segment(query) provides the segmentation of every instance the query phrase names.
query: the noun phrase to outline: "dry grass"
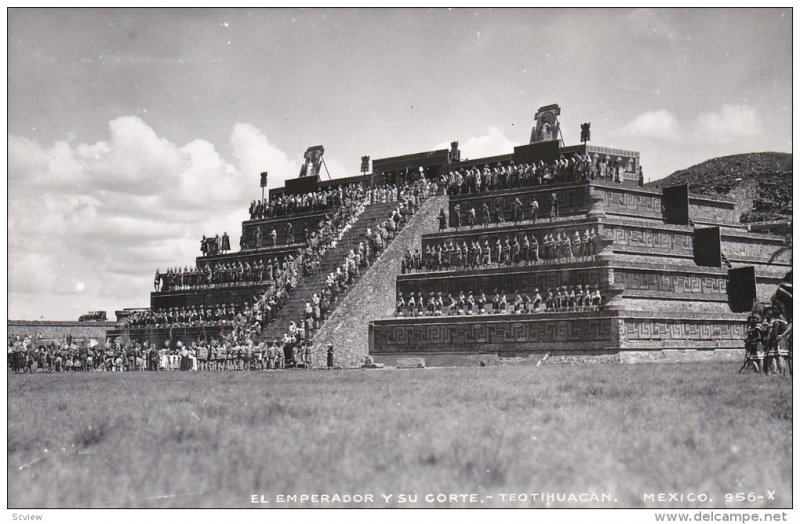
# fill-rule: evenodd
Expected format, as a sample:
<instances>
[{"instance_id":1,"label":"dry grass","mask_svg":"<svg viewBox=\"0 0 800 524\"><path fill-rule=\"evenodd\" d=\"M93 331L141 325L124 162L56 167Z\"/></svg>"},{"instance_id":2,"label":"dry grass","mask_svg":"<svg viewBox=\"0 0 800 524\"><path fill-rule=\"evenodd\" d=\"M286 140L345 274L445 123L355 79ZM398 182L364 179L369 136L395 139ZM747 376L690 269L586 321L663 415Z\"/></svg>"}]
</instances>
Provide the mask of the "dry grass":
<instances>
[{"instance_id":1,"label":"dry grass","mask_svg":"<svg viewBox=\"0 0 800 524\"><path fill-rule=\"evenodd\" d=\"M381 506L380 493L448 493L611 492L617 507L644 506L642 493L656 491L708 492L713 499L709 506L726 506L721 496L727 491L776 490L776 501L738 504L742 507L791 506L792 405L790 379L736 374L737 363L700 365L666 364L464 368L415 370L333 371L21 375L9 375L8 476L8 507L250 507L250 494L307 493L373 493Z\"/></svg>"}]
</instances>

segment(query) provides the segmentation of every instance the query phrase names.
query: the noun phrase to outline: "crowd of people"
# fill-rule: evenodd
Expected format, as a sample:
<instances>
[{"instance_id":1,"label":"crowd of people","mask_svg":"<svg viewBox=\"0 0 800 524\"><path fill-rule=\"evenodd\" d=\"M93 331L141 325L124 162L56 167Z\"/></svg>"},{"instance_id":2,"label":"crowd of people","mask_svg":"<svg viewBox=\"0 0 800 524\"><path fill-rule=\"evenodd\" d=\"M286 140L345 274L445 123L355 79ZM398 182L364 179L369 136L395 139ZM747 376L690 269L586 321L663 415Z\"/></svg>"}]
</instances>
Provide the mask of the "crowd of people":
<instances>
[{"instance_id":1,"label":"crowd of people","mask_svg":"<svg viewBox=\"0 0 800 524\"><path fill-rule=\"evenodd\" d=\"M365 186L361 184L354 183L340 190L328 190L320 192L326 194L336 194L336 202L341 202L337 207L356 201L370 204L383 203L400 200L409 189L405 186L399 187L395 185L386 184L375 186ZM240 244L243 250L246 250L278 246L279 228L284 228L284 240L287 245L301 242L297 237L293 223L289 222L284 225L272 226L269 230L259 227L251 228L250 233L240 239ZM320 221L316 224L310 224L310 220L304 220L302 226L302 241L307 245L315 241L316 231L322 227L323 221ZM320 210L331 209L331 205L323 208L318 206L313 205L309 208L301 205L297 213L312 210ZM312 197L317 193L308 193L302 197L312 202L323 197ZM291 216L295 212L288 212L280 216Z\"/></svg>"},{"instance_id":2,"label":"crowd of people","mask_svg":"<svg viewBox=\"0 0 800 524\"><path fill-rule=\"evenodd\" d=\"M326 318L331 304L337 301L337 297L347 292L360 276L362 268L369 268L372 261L378 257L386 247L404 227L421 205L431 194L432 186L423 179L413 183L396 192L392 190L387 193L373 193L370 198L370 203L377 203L373 198L378 197L380 202L389 202L397 200L398 204L388 219L378 222L375 226L367 228L364 239L354 249L350 249L341 264L328 274L321 290L312 294L305 306L303 318L296 323L292 322L289 327L290 333L300 326L308 335L317 330ZM318 266L311 271L318 270Z\"/></svg>"},{"instance_id":3,"label":"crowd of people","mask_svg":"<svg viewBox=\"0 0 800 524\"><path fill-rule=\"evenodd\" d=\"M313 256L322 257L327 248L336 245L336 241L363 210L366 191L360 184L335 191L341 203L333 213L326 214L320 221L315 232L304 227L305 241L305 249L296 257L289 255L258 259L253 262L237 260L229 262L206 263L200 267L171 268L165 272L156 271L154 282L154 291L164 291L190 289L202 287L224 287L267 283L280 279L280 267L293 266L306 267ZM290 222L286 227L292 227Z\"/></svg>"},{"instance_id":4,"label":"crowd of people","mask_svg":"<svg viewBox=\"0 0 800 524\"><path fill-rule=\"evenodd\" d=\"M340 294L352 285L363 267L367 267L428 196L429 184L423 180L402 188L391 186L367 187L353 184L337 194L344 196L339 207L320 221L319 229L307 236L306 246L295 256L290 255L255 261L208 264L199 268L176 269L156 274L156 290L226 287L266 284L265 290L250 303L199 305L137 311L130 314L129 319L132 328L195 327L220 327L230 330L233 342L238 342L258 336L267 323L271 323L297 285L301 273L306 276L318 274L327 251L336 247L341 239L353 226L368 204L399 201L398 205L389 218L368 229L364 240L347 254L341 265L327 276L323 288L309 298L302 318L288 326L290 336L309 334L319 327Z\"/></svg>"},{"instance_id":5,"label":"crowd of people","mask_svg":"<svg viewBox=\"0 0 800 524\"><path fill-rule=\"evenodd\" d=\"M252 229L252 236L247 236L243 235L240 239L240 246L242 250L260 249L267 247L278 247L278 227L277 225L270 228L268 233L265 228L257 226ZM298 242L297 240L293 224L288 221L284 227L284 244L288 246ZM308 224L308 220L304 220L302 229L304 242L308 242L313 233L311 228ZM323 221L321 219L316 225L317 229Z\"/></svg>"},{"instance_id":6,"label":"crowd of people","mask_svg":"<svg viewBox=\"0 0 800 524\"><path fill-rule=\"evenodd\" d=\"M242 304L219 304L203 306L196 305L135 311L128 317L131 328L198 327L221 327L231 331L235 340L244 340L250 335L258 336L266 324L273 322L278 311L282 309L289 295L297 286L299 276L302 266L302 257L290 258L274 274L274 278L267 287L254 296L252 302L246 301Z\"/></svg>"},{"instance_id":7,"label":"crowd of people","mask_svg":"<svg viewBox=\"0 0 800 524\"><path fill-rule=\"evenodd\" d=\"M628 162L619 157L613 158L609 155L576 153L568 158L562 155L550 164L543 161L517 164L512 160L505 165L499 162L494 168L486 164L481 168L477 167L465 168L447 173L440 182L447 187L448 194L455 195L477 193L484 191L550 184L591 180L603 180L621 183L623 179L623 173L628 169ZM639 166L639 181L643 182L643 175Z\"/></svg>"},{"instance_id":8,"label":"crowd of people","mask_svg":"<svg viewBox=\"0 0 800 524\"><path fill-rule=\"evenodd\" d=\"M282 217L310 212L334 210L346 203L347 200L359 199L367 193L370 199L370 203L385 202L397 200L399 193L403 191L403 187L391 184L385 184L368 187L358 181L343 186L301 194L282 194L271 200L253 200L250 205L249 212L250 220Z\"/></svg>"},{"instance_id":9,"label":"crowd of people","mask_svg":"<svg viewBox=\"0 0 800 524\"><path fill-rule=\"evenodd\" d=\"M517 292L511 297L495 289L494 294L488 295L483 292L476 293L462 291L456 296L449 292L445 298L442 292L434 293L410 292L407 298L400 293L396 305L395 316L405 317L472 315L497 314L515 314L549 312L578 312L599 310L602 306L604 298L598 286L577 284L549 289L544 297L536 288L531 295Z\"/></svg>"},{"instance_id":10,"label":"crowd of people","mask_svg":"<svg viewBox=\"0 0 800 524\"><path fill-rule=\"evenodd\" d=\"M227 253L231 250L230 238L226 231L224 232L221 238L217 233L214 237L207 237L203 234L201 241L201 252L203 256L208 256Z\"/></svg>"},{"instance_id":11,"label":"crowd of people","mask_svg":"<svg viewBox=\"0 0 800 524\"><path fill-rule=\"evenodd\" d=\"M257 342L252 338L239 342L227 338L219 339L213 338L208 342L199 340L185 345L179 340L173 347L168 339L161 348L147 342L135 342L125 345L121 338L101 344L92 345L85 341L79 344L70 339L61 344L55 343L35 345L31 336L9 337L8 346L8 363L14 373L33 373L38 371L52 373L79 372L203 371L265 370L295 368L334 367L334 350L332 344L327 346L325 362L316 362L313 344L309 339L286 336L283 341Z\"/></svg>"},{"instance_id":12,"label":"crowd of people","mask_svg":"<svg viewBox=\"0 0 800 524\"><path fill-rule=\"evenodd\" d=\"M533 194L526 206L523 202L521 197L516 197L511 207L511 216L507 217L503 208L503 199L498 196L491 211L488 202L483 202L478 211L472 203L466 202L463 210L460 204L456 204L453 209L450 225L456 229L463 227L481 227L486 228L491 224L501 224L509 220L515 224L529 220L535 224L542 206ZM556 193L551 193L547 199L547 209L550 223L559 217L559 205ZM448 218L442 207L438 217L440 232L448 227Z\"/></svg>"},{"instance_id":13,"label":"crowd of people","mask_svg":"<svg viewBox=\"0 0 800 524\"><path fill-rule=\"evenodd\" d=\"M295 258L292 254L283 256L263 257L243 262L239 260L228 262L205 263L194 267L170 268L165 272L156 271L154 286L154 291L169 291L205 288L248 286L271 283L279 279L286 267L292 264Z\"/></svg>"},{"instance_id":14,"label":"crowd of people","mask_svg":"<svg viewBox=\"0 0 800 524\"><path fill-rule=\"evenodd\" d=\"M252 200L249 209L250 220L274 218L315 211L325 211L337 208L343 204L349 193L360 188L362 184L355 183L326 190L320 190L303 194L282 194L271 200Z\"/></svg>"},{"instance_id":15,"label":"crowd of people","mask_svg":"<svg viewBox=\"0 0 800 524\"><path fill-rule=\"evenodd\" d=\"M595 228L585 230L582 235L579 231L550 233L544 235L540 243L535 234L527 234L498 237L493 241L487 239L481 244L480 240L446 241L427 245L423 254L417 248L413 254L409 248L401 261L401 273L428 271L464 270L480 268L537 264L541 262L558 263L581 260L590 260L597 252L597 234Z\"/></svg>"},{"instance_id":16,"label":"crowd of people","mask_svg":"<svg viewBox=\"0 0 800 524\"><path fill-rule=\"evenodd\" d=\"M791 346L792 326L785 317L780 307L770 305L763 308L761 312L753 311L748 318L748 325L746 329L745 346L746 353L744 362L738 373L750 368L760 374L786 374L787 370L792 375L792 357Z\"/></svg>"},{"instance_id":17,"label":"crowd of people","mask_svg":"<svg viewBox=\"0 0 800 524\"><path fill-rule=\"evenodd\" d=\"M134 311L128 318L132 329L173 328L220 327L230 334L234 342L240 342L259 335L266 324L275 322L275 316L283 307L290 293L296 288L302 265L302 257L290 258L274 273L274 278L266 288L262 288L253 298L252 302L246 301L242 304L219 304L203 306L195 305Z\"/></svg>"}]
</instances>

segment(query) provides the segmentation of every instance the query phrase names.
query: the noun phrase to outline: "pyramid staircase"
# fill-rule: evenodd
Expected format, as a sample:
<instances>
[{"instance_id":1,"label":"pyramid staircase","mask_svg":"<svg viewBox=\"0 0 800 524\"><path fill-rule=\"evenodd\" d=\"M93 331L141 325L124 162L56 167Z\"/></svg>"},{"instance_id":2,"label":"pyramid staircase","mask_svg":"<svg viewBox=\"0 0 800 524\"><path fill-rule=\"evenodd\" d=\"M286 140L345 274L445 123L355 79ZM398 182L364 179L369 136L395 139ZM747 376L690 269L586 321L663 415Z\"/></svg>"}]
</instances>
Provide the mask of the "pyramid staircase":
<instances>
[{"instance_id":1,"label":"pyramid staircase","mask_svg":"<svg viewBox=\"0 0 800 524\"><path fill-rule=\"evenodd\" d=\"M259 340L270 341L281 338L287 332L290 321L298 322L304 317L305 304L311 301L311 296L323 289L327 275L343 264L347 254L365 240L366 232L368 228L374 229L377 224L390 218L392 212L398 205L397 201L392 202L369 204L359 216L357 220L338 242L336 248L329 248L324 255L319 272L315 275L301 276L298 280L298 285L286 300L283 306L274 316L273 322L266 324L261 333ZM337 304L331 304L331 311L335 308ZM363 276L364 268L360 268Z\"/></svg>"},{"instance_id":2,"label":"pyramid staircase","mask_svg":"<svg viewBox=\"0 0 800 524\"><path fill-rule=\"evenodd\" d=\"M391 315L395 307L395 280L401 272L401 260L407 249L412 251L419 246L423 235L435 232L438 228L437 216L441 208L447 208L447 196L434 196L427 199L403 229L384 250L379 258L373 262L368 272L362 274L356 283L348 290L347 295L339 300L335 311L329 313L328 319L313 336L316 362L324 361L327 344L334 344L337 366L351 366L359 364L368 353L368 338L369 322L375 319Z\"/></svg>"}]
</instances>

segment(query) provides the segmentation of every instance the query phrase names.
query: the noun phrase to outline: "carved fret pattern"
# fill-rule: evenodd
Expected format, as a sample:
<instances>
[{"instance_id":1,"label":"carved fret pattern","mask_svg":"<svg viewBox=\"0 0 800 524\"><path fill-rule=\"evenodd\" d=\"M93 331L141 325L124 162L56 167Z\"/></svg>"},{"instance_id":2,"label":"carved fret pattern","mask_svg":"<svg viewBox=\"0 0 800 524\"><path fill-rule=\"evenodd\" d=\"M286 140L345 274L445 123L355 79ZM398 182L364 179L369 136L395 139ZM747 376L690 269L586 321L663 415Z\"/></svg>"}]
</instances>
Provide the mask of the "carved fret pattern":
<instances>
[{"instance_id":1,"label":"carved fret pattern","mask_svg":"<svg viewBox=\"0 0 800 524\"><path fill-rule=\"evenodd\" d=\"M656 230L643 227L612 225L606 228L612 234L615 246L624 246L634 248L653 249L671 252L677 255L693 255L693 236L691 232L671 231Z\"/></svg>"},{"instance_id":2,"label":"carved fret pattern","mask_svg":"<svg viewBox=\"0 0 800 524\"><path fill-rule=\"evenodd\" d=\"M604 202L607 212L612 212L623 213L641 217L658 218L662 218L661 199L660 195L652 195L611 190L603 188L600 191L604 198Z\"/></svg>"},{"instance_id":3,"label":"carved fret pattern","mask_svg":"<svg viewBox=\"0 0 800 524\"><path fill-rule=\"evenodd\" d=\"M635 319L625 321L626 340L632 341L639 340L695 340L708 341L731 340L744 340L745 322L731 321L682 320L652 319Z\"/></svg>"},{"instance_id":4,"label":"carved fret pattern","mask_svg":"<svg viewBox=\"0 0 800 524\"><path fill-rule=\"evenodd\" d=\"M723 275L714 276L702 275L660 273L633 270L617 269L614 273L615 283L621 283L629 290L641 290L683 293L706 293L722 295L727 294L727 277Z\"/></svg>"},{"instance_id":5,"label":"carved fret pattern","mask_svg":"<svg viewBox=\"0 0 800 524\"><path fill-rule=\"evenodd\" d=\"M535 349L537 345L546 350L547 344L560 343L574 343L578 342L610 345L612 337L612 319L604 318L572 318L561 320L480 321L451 323L423 323L411 321L398 324L386 324L376 323L374 327L375 352L420 351L450 351L473 352L485 351L487 343L494 349L510 351L521 349L519 344L525 344L527 349Z\"/></svg>"}]
</instances>

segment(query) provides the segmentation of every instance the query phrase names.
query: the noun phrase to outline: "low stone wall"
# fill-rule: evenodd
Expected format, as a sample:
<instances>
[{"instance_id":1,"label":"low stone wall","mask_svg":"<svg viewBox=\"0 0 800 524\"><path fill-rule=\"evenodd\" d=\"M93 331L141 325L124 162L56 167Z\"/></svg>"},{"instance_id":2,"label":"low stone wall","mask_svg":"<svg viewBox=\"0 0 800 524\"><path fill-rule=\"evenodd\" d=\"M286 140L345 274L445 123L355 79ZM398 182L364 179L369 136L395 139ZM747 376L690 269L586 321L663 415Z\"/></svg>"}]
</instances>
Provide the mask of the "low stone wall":
<instances>
[{"instance_id":1,"label":"low stone wall","mask_svg":"<svg viewBox=\"0 0 800 524\"><path fill-rule=\"evenodd\" d=\"M534 352L547 352L557 354L576 354L613 353L630 350L642 351L737 350L743 348L746 314L677 313L671 318L661 312L601 312L555 313L469 317L400 318L375 321L370 324L370 355L413 356L444 354L495 354L499 356L522 356Z\"/></svg>"},{"instance_id":2,"label":"low stone wall","mask_svg":"<svg viewBox=\"0 0 800 524\"><path fill-rule=\"evenodd\" d=\"M194 327L154 328L136 328L132 329L115 327L107 331L104 336L113 339L120 337L127 344L134 342L147 342L151 344L155 344L159 348L163 346L165 340L171 340L171 347L176 347L176 343L180 341L185 344L201 340L210 341L211 338L219 338L221 331L230 331L230 328L225 328L217 326L202 327L196 326Z\"/></svg>"},{"instance_id":3,"label":"low stone wall","mask_svg":"<svg viewBox=\"0 0 800 524\"><path fill-rule=\"evenodd\" d=\"M740 222L740 212L736 210L734 202L715 199L708 197L703 197L696 195L690 195L689 204L689 213L690 217L695 223L713 225L736 224Z\"/></svg>"},{"instance_id":4,"label":"low stone wall","mask_svg":"<svg viewBox=\"0 0 800 524\"><path fill-rule=\"evenodd\" d=\"M475 317L443 317L378 320L370 323L370 354L398 353L512 353L538 351L581 350L615 350L619 343L619 319L602 312L590 312L577 315L573 313L554 313L511 315L498 315Z\"/></svg>"},{"instance_id":5,"label":"low stone wall","mask_svg":"<svg viewBox=\"0 0 800 524\"><path fill-rule=\"evenodd\" d=\"M609 267L605 264L590 261L556 265L546 265L542 264L529 266L492 268L472 271L449 271L405 274L397 277L397 292L402 294L407 298L411 292L423 292L426 299L430 292L441 292L445 297L448 293L471 292L478 294L484 291L490 299L496 288L501 293L512 294L516 292L531 294L537 287L543 296L548 289L563 285L586 285L608 287L610 274Z\"/></svg>"},{"instance_id":6,"label":"low stone wall","mask_svg":"<svg viewBox=\"0 0 800 524\"><path fill-rule=\"evenodd\" d=\"M449 226L453 227L455 223L455 206L459 204L461 213L461 224L465 224L469 207L474 207L476 211L476 222L482 222L481 211L485 202L489 208L493 220L496 209L500 209L505 221L511 220L513 203L518 197L523 205L524 218L530 218L529 207L532 198L536 198L539 205L538 217L544 217L549 216L550 209L549 198L554 192L557 196L559 215L563 216L584 214L587 210L588 203L589 187L588 183L559 184L550 186L532 186L476 193L464 195L450 195L448 207Z\"/></svg>"},{"instance_id":7,"label":"low stone wall","mask_svg":"<svg viewBox=\"0 0 800 524\"><path fill-rule=\"evenodd\" d=\"M538 366L561 365L624 364L669 363L742 362L744 355L744 348L739 349L689 350L595 352L572 353L566 352L553 353L547 352L533 352L513 357L504 357L494 354L411 354L399 356L393 355L375 355L373 360L384 364L389 368L396 367L398 358L416 357L425 359L426 368L451 367L513 366L520 365ZM424 369L412 371L421 374Z\"/></svg>"},{"instance_id":8,"label":"low stone wall","mask_svg":"<svg viewBox=\"0 0 800 524\"><path fill-rule=\"evenodd\" d=\"M566 218L551 223L547 221L541 221L534 224L529 221L520 224L506 223L486 228L479 227L471 228L462 228L457 231L453 229L444 232L424 235L420 252L424 253L428 247L436 247L442 243L458 242L461 246L465 241L469 244L477 239L483 248L484 242L488 240L493 250L498 239L504 241L507 237L512 243L515 236L521 240L524 234L530 238L535 236L540 245L540 255L542 251L542 240L546 234L567 233L572 237L577 230L582 235L587 229L596 228L599 223L596 219L576 218Z\"/></svg>"},{"instance_id":9,"label":"low stone wall","mask_svg":"<svg viewBox=\"0 0 800 524\"><path fill-rule=\"evenodd\" d=\"M536 237L541 253L544 235L568 234L571 239L576 231L582 236L587 229L594 229L613 240L613 251L618 252L673 258L677 257L694 258L694 234L693 227L650 223L612 217L601 220L594 218L566 218L554 222L542 221L537 223L525 222L515 225L511 223L486 228L478 227L447 231L423 236L420 253L424 253L428 247L434 248L442 244L457 243L462 246L465 241L468 245L477 240L483 247L487 240L494 251L498 238L502 241L509 239L513 244L513 238L522 239L523 235L527 235L529 239Z\"/></svg>"},{"instance_id":10,"label":"low stone wall","mask_svg":"<svg viewBox=\"0 0 800 524\"><path fill-rule=\"evenodd\" d=\"M620 349L645 349L660 350L673 349L684 350L713 349L734 349L743 347L747 314L727 314L711 315L700 313L675 312L671 314L662 312L646 312L636 313L626 312L621 320Z\"/></svg>"},{"instance_id":11,"label":"low stone wall","mask_svg":"<svg viewBox=\"0 0 800 524\"><path fill-rule=\"evenodd\" d=\"M288 224L292 223L293 233L293 239L292 244L304 241L303 232L304 226L308 227L310 231L316 231L320 222L327 213L331 213L335 210L328 210L326 211L317 211L276 218L253 220L249 220L242 223L242 236L245 240L247 246L260 247L271 245L270 232L275 229L277 236L277 244L287 244L287 237L286 232ZM260 231L261 235L261 242L260 246L256 246L256 231Z\"/></svg>"},{"instance_id":12,"label":"low stone wall","mask_svg":"<svg viewBox=\"0 0 800 524\"><path fill-rule=\"evenodd\" d=\"M783 237L772 235L743 232L737 233L721 232L721 248L723 253L731 262L754 263L766 263L772 261L773 264L791 265L791 250L786 250L786 244Z\"/></svg>"},{"instance_id":13,"label":"low stone wall","mask_svg":"<svg viewBox=\"0 0 800 524\"><path fill-rule=\"evenodd\" d=\"M677 350L647 351L625 351L618 354L619 362L623 364L654 363L691 363L715 361L734 362L742 362L745 354L744 346L740 348L702 350L691 349Z\"/></svg>"},{"instance_id":14,"label":"low stone wall","mask_svg":"<svg viewBox=\"0 0 800 524\"><path fill-rule=\"evenodd\" d=\"M106 337L106 331L115 326L115 322L88 322L66 321L42 321L8 320L8 335L13 336L17 335L21 336L30 335L36 337L35 343L47 344L51 342L63 343L69 333L76 342L92 339L104 342Z\"/></svg>"},{"instance_id":15,"label":"low stone wall","mask_svg":"<svg viewBox=\"0 0 800 524\"><path fill-rule=\"evenodd\" d=\"M450 227L454 224L452 217L456 203L461 206L462 225L468 209L473 205L479 214L483 204L487 204L493 216L496 208L500 207L506 220L510 220L512 204L516 198L520 198L527 218L531 198L535 197L539 203L539 216L547 216L550 210L549 197L553 192L557 195L559 214L563 216L586 213L589 204L588 199L590 186L602 197L606 213L630 217L662 220L662 191L637 187L604 181L585 181L543 186L531 186L491 191L465 195L451 195L449 205ZM735 207L735 202L694 194L689 195L689 209L690 217L695 223L709 225L739 224L739 213Z\"/></svg>"},{"instance_id":16,"label":"low stone wall","mask_svg":"<svg viewBox=\"0 0 800 524\"><path fill-rule=\"evenodd\" d=\"M268 260L275 259L281 259L285 258L289 255L296 256L300 250L305 248L305 244L302 242L289 245L279 244L274 247L265 247L258 249L252 249L211 256L195 258L197 267L207 264L213 265L217 263L227 264L240 262L252 264L259 261L265 264Z\"/></svg>"},{"instance_id":17,"label":"low stone wall","mask_svg":"<svg viewBox=\"0 0 800 524\"><path fill-rule=\"evenodd\" d=\"M613 283L624 285L626 293L633 290L686 295L691 298L695 295L710 295L718 299L727 297L727 269L703 268L690 269L678 266L621 266L614 266Z\"/></svg>"},{"instance_id":18,"label":"low stone wall","mask_svg":"<svg viewBox=\"0 0 800 524\"><path fill-rule=\"evenodd\" d=\"M600 183L594 183L598 194L602 196L605 210L608 213L641 218L662 219L662 196L660 191L643 189L638 188L634 189L626 186L615 185Z\"/></svg>"},{"instance_id":19,"label":"low stone wall","mask_svg":"<svg viewBox=\"0 0 800 524\"><path fill-rule=\"evenodd\" d=\"M151 293L151 309L190 306L215 306L221 304L242 304L246 301L251 304L255 302L254 296L261 294L268 288L264 285L200 288L188 290Z\"/></svg>"},{"instance_id":20,"label":"low stone wall","mask_svg":"<svg viewBox=\"0 0 800 524\"><path fill-rule=\"evenodd\" d=\"M663 219L662 206L662 191L642 188L634 188L606 182L593 182L599 194L603 195L605 207L607 213L643 218ZM689 194L689 216L696 223L711 225L739 224L739 213L735 208L735 202L703 196L696 194Z\"/></svg>"},{"instance_id":21,"label":"low stone wall","mask_svg":"<svg viewBox=\"0 0 800 524\"><path fill-rule=\"evenodd\" d=\"M615 252L623 252L659 256L676 257L674 256L694 257L694 234L692 229L687 226L655 225L646 225L642 224L609 220L604 225L605 234L613 240L613 248Z\"/></svg>"}]
</instances>

